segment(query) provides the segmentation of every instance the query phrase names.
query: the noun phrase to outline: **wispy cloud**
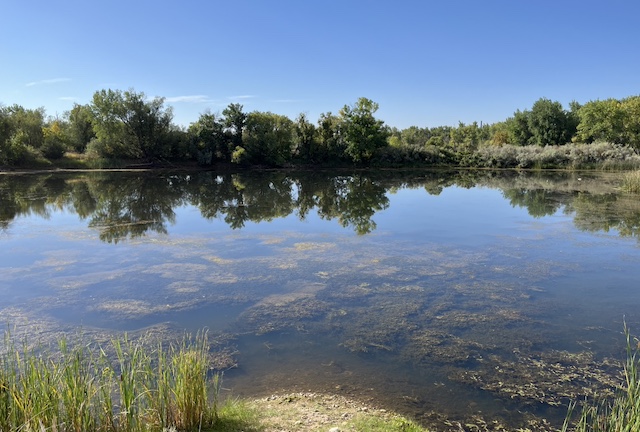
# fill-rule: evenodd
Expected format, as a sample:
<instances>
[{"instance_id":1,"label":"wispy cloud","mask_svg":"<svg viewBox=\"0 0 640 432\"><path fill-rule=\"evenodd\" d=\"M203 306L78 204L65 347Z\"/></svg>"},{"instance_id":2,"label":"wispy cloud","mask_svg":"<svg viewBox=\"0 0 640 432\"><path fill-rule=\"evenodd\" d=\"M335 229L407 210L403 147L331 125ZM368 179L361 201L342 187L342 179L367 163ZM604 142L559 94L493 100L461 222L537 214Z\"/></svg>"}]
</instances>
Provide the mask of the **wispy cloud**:
<instances>
[{"instance_id":1,"label":"wispy cloud","mask_svg":"<svg viewBox=\"0 0 640 432\"><path fill-rule=\"evenodd\" d=\"M77 101L78 99L77 97L73 97L69 96L70 97L59 97L59 100L66 101Z\"/></svg>"},{"instance_id":2,"label":"wispy cloud","mask_svg":"<svg viewBox=\"0 0 640 432\"><path fill-rule=\"evenodd\" d=\"M243 100L248 99L255 98L258 96L254 95L236 95L238 96L233 96L227 97L227 99L232 100Z\"/></svg>"},{"instance_id":3,"label":"wispy cloud","mask_svg":"<svg viewBox=\"0 0 640 432\"><path fill-rule=\"evenodd\" d=\"M26 84L26 87L30 87L40 85L46 85L72 81L71 80L70 78L55 78L53 79L48 79L37 81L30 82Z\"/></svg>"},{"instance_id":4,"label":"wispy cloud","mask_svg":"<svg viewBox=\"0 0 640 432\"><path fill-rule=\"evenodd\" d=\"M204 95L184 95L182 96L168 97L164 100L169 103L208 103L213 102L208 96Z\"/></svg>"}]
</instances>

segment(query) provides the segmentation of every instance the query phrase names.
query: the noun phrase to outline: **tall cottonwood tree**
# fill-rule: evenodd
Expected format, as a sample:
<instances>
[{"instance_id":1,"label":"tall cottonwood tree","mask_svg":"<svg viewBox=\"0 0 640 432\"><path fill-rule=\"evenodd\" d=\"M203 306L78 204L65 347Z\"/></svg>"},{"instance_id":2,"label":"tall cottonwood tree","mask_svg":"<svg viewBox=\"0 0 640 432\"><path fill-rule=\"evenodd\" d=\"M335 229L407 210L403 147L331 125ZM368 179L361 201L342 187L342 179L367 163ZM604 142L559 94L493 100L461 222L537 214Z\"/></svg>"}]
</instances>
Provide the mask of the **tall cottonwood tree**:
<instances>
[{"instance_id":1,"label":"tall cottonwood tree","mask_svg":"<svg viewBox=\"0 0 640 432\"><path fill-rule=\"evenodd\" d=\"M537 101L533 105L528 118L529 128L531 135L531 143L542 146L549 145L562 145L570 142L572 137L576 131L576 126L568 112L564 110L561 104L542 97Z\"/></svg>"},{"instance_id":2,"label":"tall cottonwood tree","mask_svg":"<svg viewBox=\"0 0 640 432\"><path fill-rule=\"evenodd\" d=\"M307 162L312 162L316 160L317 152L317 147L316 138L317 132L315 127L307 118L306 114L302 113L296 118L295 124L295 128L296 150L298 157Z\"/></svg>"},{"instance_id":3,"label":"tall cottonwood tree","mask_svg":"<svg viewBox=\"0 0 640 432\"><path fill-rule=\"evenodd\" d=\"M95 133L93 129L92 114L90 106L86 105L74 104L74 106L66 115L68 124L66 129L67 139L72 148L79 152L83 152L86 148L87 144L95 137Z\"/></svg>"},{"instance_id":4,"label":"tall cottonwood tree","mask_svg":"<svg viewBox=\"0 0 640 432\"><path fill-rule=\"evenodd\" d=\"M376 149L386 146L389 133L383 121L377 119L373 116L380 106L371 100L366 98L359 98L357 102L351 106L345 105L340 111L340 115L344 123L343 133L346 146L345 153L355 162L365 162L371 159Z\"/></svg>"},{"instance_id":5,"label":"tall cottonwood tree","mask_svg":"<svg viewBox=\"0 0 640 432\"><path fill-rule=\"evenodd\" d=\"M233 151L238 147L243 147L243 133L247 120L247 114L243 112L243 105L236 103L232 103L225 108L222 113L224 120L223 122L227 132L229 134L231 143L231 150Z\"/></svg>"},{"instance_id":6,"label":"tall cottonwood tree","mask_svg":"<svg viewBox=\"0 0 640 432\"><path fill-rule=\"evenodd\" d=\"M173 117L171 108L164 107L164 98L147 99L144 93L138 93L132 90L124 91L108 89L96 92L90 105L93 118L93 127L100 144L97 150L104 156L136 158L151 158L164 157L171 152L166 138L171 129L171 122Z\"/></svg>"}]
</instances>

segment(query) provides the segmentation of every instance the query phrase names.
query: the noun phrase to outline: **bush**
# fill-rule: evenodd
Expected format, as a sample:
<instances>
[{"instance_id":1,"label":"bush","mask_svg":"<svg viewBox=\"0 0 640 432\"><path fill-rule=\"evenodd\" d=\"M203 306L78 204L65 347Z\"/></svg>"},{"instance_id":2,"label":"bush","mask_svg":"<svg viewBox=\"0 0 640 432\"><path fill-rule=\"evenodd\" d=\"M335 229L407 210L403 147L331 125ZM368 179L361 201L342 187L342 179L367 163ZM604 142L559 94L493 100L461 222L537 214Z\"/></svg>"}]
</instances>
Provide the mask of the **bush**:
<instances>
[{"instance_id":1,"label":"bush","mask_svg":"<svg viewBox=\"0 0 640 432\"><path fill-rule=\"evenodd\" d=\"M591 144L570 144L559 146L516 146L512 145L492 146L482 146L477 150L475 159L468 158L470 163L475 163L477 167L488 168L522 168L526 169L535 168L539 169L550 168L571 168L576 169L587 168L626 167L633 166L640 167L640 156L631 147L599 142Z\"/></svg>"},{"instance_id":2,"label":"bush","mask_svg":"<svg viewBox=\"0 0 640 432\"><path fill-rule=\"evenodd\" d=\"M66 146L61 140L53 138L55 139L47 139L41 148L42 155L48 159L59 159L63 157L66 151Z\"/></svg>"}]
</instances>

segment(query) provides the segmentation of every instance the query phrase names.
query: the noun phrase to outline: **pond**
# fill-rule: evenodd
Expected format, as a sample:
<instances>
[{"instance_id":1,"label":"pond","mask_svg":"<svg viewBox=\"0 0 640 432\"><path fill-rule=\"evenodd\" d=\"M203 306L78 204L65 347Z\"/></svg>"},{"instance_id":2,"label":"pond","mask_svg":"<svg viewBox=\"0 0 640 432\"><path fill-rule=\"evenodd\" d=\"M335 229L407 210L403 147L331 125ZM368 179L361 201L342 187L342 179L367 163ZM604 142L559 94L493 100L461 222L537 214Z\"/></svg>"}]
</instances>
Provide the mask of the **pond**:
<instances>
[{"instance_id":1,"label":"pond","mask_svg":"<svg viewBox=\"0 0 640 432\"><path fill-rule=\"evenodd\" d=\"M58 173L0 176L0 323L43 342L78 332L103 344L116 335L152 332L168 339L207 328L212 341L213 366L224 371L225 392L239 396L257 396L282 391L331 392L369 401L432 425L452 421L491 426L529 424L532 429L561 424L569 400L611 393L620 382L625 345L623 321L634 331L640 328L639 255L640 199L619 191L620 173L568 173L407 171L214 173L216 172L128 172Z\"/></svg>"}]
</instances>

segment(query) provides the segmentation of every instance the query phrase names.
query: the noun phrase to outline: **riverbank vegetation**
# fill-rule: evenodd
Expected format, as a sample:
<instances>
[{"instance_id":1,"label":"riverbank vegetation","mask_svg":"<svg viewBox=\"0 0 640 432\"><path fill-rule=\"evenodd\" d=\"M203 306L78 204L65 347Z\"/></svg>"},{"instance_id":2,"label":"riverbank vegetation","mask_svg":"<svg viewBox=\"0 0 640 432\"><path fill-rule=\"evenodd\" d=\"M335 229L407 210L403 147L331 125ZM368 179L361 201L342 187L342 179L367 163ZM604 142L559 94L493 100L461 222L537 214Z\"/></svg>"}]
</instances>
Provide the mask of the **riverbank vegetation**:
<instances>
[{"instance_id":1,"label":"riverbank vegetation","mask_svg":"<svg viewBox=\"0 0 640 432\"><path fill-rule=\"evenodd\" d=\"M187 337L179 344L163 344L146 339L131 340L125 335L105 347L79 339L72 343L62 339L57 349L33 348L24 339L21 343L6 332L3 352L0 358L0 428L5 431L179 431L267 431L300 429L309 430L427 431L416 422L383 409L377 409L341 396L310 393L292 393L251 400L228 397L221 400L221 374L210 369L209 352L206 333L193 338ZM576 408L578 401L570 403L567 418L561 430L581 432L636 431L640 426L640 383L637 344L625 327L627 339L627 360L624 368L625 386L615 398L593 402L584 402L579 413ZM452 421L451 426L464 430L459 423Z\"/></svg>"},{"instance_id":2,"label":"riverbank vegetation","mask_svg":"<svg viewBox=\"0 0 640 432\"><path fill-rule=\"evenodd\" d=\"M422 127L414 126L401 130L388 126L375 116L379 105L366 97L341 108L337 114L323 112L314 124L304 113L293 119L270 112L245 112L242 105L232 103L220 113L205 112L187 127L174 125L172 110L161 97L151 98L140 92L107 89L96 91L90 104L76 105L62 116L48 117L44 108L30 109L18 105L0 106L0 165L7 167L79 167L166 166L191 164L203 167L221 166L238 167L266 166L273 167L306 166L430 166L539 169L552 168L581 168L627 169L640 167L640 96L591 101L584 104L572 103L567 110L559 103L541 97L529 110L518 110L506 120L492 124L460 123L456 126Z\"/></svg>"},{"instance_id":3,"label":"riverbank vegetation","mask_svg":"<svg viewBox=\"0 0 640 432\"><path fill-rule=\"evenodd\" d=\"M209 375L208 348L205 336L201 335L190 341L164 349L159 343L154 349L127 339L115 340L107 350L113 355L108 356L104 350L79 343L69 344L64 339L55 354L29 348L26 342L21 347L9 334L5 339L5 350L0 360L0 430L7 431L149 431L176 428L182 430L206 429L235 422L233 401L221 406L218 401L220 379L218 375ZM212 388L213 399L208 397Z\"/></svg>"},{"instance_id":4,"label":"riverbank vegetation","mask_svg":"<svg viewBox=\"0 0 640 432\"><path fill-rule=\"evenodd\" d=\"M220 401L221 374L211 372L206 334L201 334L194 338L185 338L181 344L166 346L146 340L131 341L126 336L113 340L110 346L102 347L79 340L72 344L61 340L58 349L50 351L29 347L25 340L21 344L6 333L4 351L0 357L0 431L65 431L88 432L97 431L126 432L205 431L269 431L303 427L307 430L323 430L338 425L346 430L425 431L414 422L383 410L372 410L364 405L337 396L308 394L274 396L253 401L230 398Z\"/></svg>"}]
</instances>

